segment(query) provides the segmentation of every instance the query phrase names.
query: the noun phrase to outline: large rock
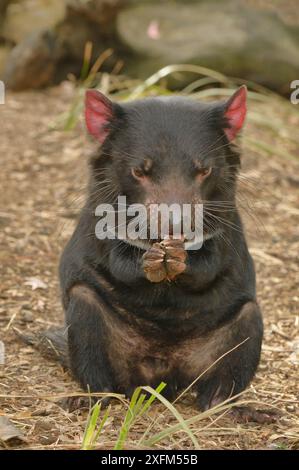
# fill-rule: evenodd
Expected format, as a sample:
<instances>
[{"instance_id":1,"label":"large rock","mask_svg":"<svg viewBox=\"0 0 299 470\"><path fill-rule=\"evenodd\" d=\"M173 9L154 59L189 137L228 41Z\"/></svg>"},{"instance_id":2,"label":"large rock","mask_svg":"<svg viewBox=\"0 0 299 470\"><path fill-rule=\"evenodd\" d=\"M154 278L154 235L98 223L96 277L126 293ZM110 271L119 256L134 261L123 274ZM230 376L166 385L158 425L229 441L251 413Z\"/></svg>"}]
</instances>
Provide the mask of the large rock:
<instances>
[{"instance_id":1,"label":"large rock","mask_svg":"<svg viewBox=\"0 0 299 470\"><path fill-rule=\"evenodd\" d=\"M11 47L5 44L0 44L0 79L1 79L3 72L5 68L6 63L9 56L10 55Z\"/></svg>"},{"instance_id":2,"label":"large rock","mask_svg":"<svg viewBox=\"0 0 299 470\"><path fill-rule=\"evenodd\" d=\"M115 25L117 15L120 9L124 4L126 0L85 0L83 3L82 0L69 0L65 17L63 21L59 23L55 29L55 33L59 42L64 48L69 60L78 60L82 64L85 45L89 40L93 45L93 50L92 61L96 60L101 53L107 48L115 46Z\"/></svg>"},{"instance_id":3,"label":"large rock","mask_svg":"<svg viewBox=\"0 0 299 470\"><path fill-rule=\"evenodd\" d=\"M26 36L12 51L8 57L6 66L2 77L8 88L19 91L29 88L39 88L56 83L66 78L70 72L78 76L82 67L85 45L90 41L93 45L91 60L91 66L99 55L115 44L114 36L116 15L125 0L68 0L63 20L57 22L57 18L52 18L55 26L49 29L39 28L34 32ZM112 68L117 60L117 55L105 62L105 66Z\"/></svg>"},{"instance_id":4,"label":"large rock","mask_svg":"<svg viewBox=\"0 0 299 470\"><path fill-rule=\"evenodd\" d=\"M6 85L13 90L19 91L30 88L39 88L49 84L53 81L58 55L56 40L55 36L49 32L36 32L27 38L13 49L7 59L7 61L2 77Z\"/></svg>"},{"instance_id":5,"label":"large rock","mask_svg":"<svg viewBox=\"0 0 299 470\"><path fill-rule=\"evenodd\" d=\"M101 29L101 34L106 33L110 34L114 29L115 19L121 7L128 3L128 0L84 0L82 3L82 0L68 0L67 6L68 10L68 15L80 16L81 20L86 20L98 24Z\"/></svg>"},{"instance_id":6,"label":"large rock","mask_svg":"<svg viewBox=\"0 0 299 470\"><path fill-rule=\"evenodd\" d=\"M4 68L11 49L12 47L5 39L2 34L2 27L6 15L6 11L10 0L0 0L0 80L3 73Z\"/></svg>"},{"instance_id":7,"label":"large rock","mask_svg":"<svg viewBox=\"0 0 299 470\"><path fill-rule=\"evenodd\" d=\"M6 10L10 0L0 0L0 22L2 21L6 12Z\"/></svg>"},{"instance_id":8,"label":"large rock","mask_svg":"<svg viewBox=\"0 0 299 470\"><path fill-rule=\"evenodd\" d=\"M235 0L216 0L192 2L180 1L175 2L166 0L158 3L134 3L131 7L124 10L118 15L117 30L121 41L125 43L131 55L127 70L131 75L144 78L167 64L197 64L217 70L229 76L239 77L255 81L282 92L289 90L289 83L299 76L299 36L292 27L285 24L279 16L269 11L264 11Z\"/></svg>"},{"instance_id":9,"label":"large rock","mask_svg":"<svg viewBox=\"0 0 299 470\"><path fill-rule=\"evenodd\" d=\"M20 0L17 2L10 2L7 9L5 22L3 27L2 34L6 39L17 44L34 32L50 29L63 19L65 12L65 0Z\"/></svg>"},{"instance_id":10,"label":"large rock","mask_svg":"<svg viewBox=\"0 0 299 470\"><path fill-rule=\"evenodd\" d=\"M0 0L0 41L1 45L4 41L4 40L2 32L2 28L6 14L7 8L10 0Z\"/></svg>"},{"instance_id":11,"label":"large rock","mask_svg":"<svg viewBox=\"0 0 299 470\"><path fill-rule=\"evenodd\" d=\"M269 0L86 0L0 0L0 76L8 87L18 90L50 85L66 78L69 72L80 76L85 45L88 41L93 43L92 63L108 48L114 48L114 56L105 61L102 70L111 71L118 60L123 59L125 63L125 71L133 77L145 78L167 64L195 64L212 68L225 74L259 82L283 93L289 92L289 83L299 77L299 10L295 0L273 2ZM171 84L179 87L195 79L190 73L180 73ZM6 9L7 16L1 27L1 21ZM5 74L1 71L6 61ZM9 55L9 49L15 47Z\"/></svg>"},{"instance_id":12,"label":"large rock","mask_svg":"<svg viewBox=\"0 0 299 470\"><path fill-rule=\"evenodd\" d=\"M8 4L10 0L0 0L0 21L2 20L5 14Z\"/></svg>"}]
</instances>

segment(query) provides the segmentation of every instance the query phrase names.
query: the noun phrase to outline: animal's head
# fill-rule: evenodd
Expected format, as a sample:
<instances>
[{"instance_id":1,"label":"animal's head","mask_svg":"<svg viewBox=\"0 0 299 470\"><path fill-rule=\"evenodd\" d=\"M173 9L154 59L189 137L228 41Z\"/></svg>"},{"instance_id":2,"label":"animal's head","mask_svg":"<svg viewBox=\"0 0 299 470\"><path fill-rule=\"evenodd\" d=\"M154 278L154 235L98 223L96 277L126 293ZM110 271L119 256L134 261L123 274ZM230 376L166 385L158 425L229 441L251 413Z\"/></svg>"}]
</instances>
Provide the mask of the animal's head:
<instances>
[{"instance_id":1,"label":"animal's head","mask_svg":"<svg viewBox=\"0 0 299 470\"><path fill-rule=\"evenodd\" d=\"M151 98L122 104L114 103L98 91L90 90L86 92L86 122L89 133L101 144L101 148L93 162L94 191L97 201L114 202L117 195L126 195L128 204L141 203L147 207L151 204L203 204L206 211L215 214L230 204L234 205L235 189L235 179L239 164L239 155L234 144L236 136L242 128L246 114L246 87L242 86L226 101L204 103L181 97L166 97Z\"/></svg>"}]
</instances>

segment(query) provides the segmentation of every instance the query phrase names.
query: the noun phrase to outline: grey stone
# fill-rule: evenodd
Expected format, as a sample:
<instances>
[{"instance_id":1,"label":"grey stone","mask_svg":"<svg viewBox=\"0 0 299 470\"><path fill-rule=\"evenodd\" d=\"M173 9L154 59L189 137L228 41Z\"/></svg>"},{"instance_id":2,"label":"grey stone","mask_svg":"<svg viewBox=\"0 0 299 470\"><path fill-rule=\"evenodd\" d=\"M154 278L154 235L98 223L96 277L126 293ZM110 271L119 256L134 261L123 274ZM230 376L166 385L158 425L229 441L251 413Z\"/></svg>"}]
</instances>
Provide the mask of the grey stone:
<instances>
[{"instance_id":1,"label":"grey stone","mask_svg":"<svg viewBox=\"0 0 299 470\"><path fill-rule=\"evenodd\" d=\"M33 34L14 48L8 57L5 69L3 75L3 80L8 87L14 90L19 91L29 88L38 88L50 84L54 76L56 60L56 39L54 35L49 32L39 32Z\"/></svg>"},{"instance_id":2,"label":"grey stone","mask_svg":"<svg viewBox=\"0 0 299 470\"><path fill-rule=\"evenodd\" d=\"M299 76L299 36L296 29L284 23L277 14L267 11L263 11L234 0L200 1L191 3L166 0L158 3L136 3L119 13L117 24L117 30L120 38L131 54L127 70L131 75L145 78L167 64L196 64L211 68L230 76L252 80L283 92L288 89L290 81Z\"/></svg>"},{"instance_id":3,"label":"grey stone","mask_svg":"<svg viewBox=\"0 0 299 470\"><path fill-rule=\"evenodd\" d=\"M30 88L41 88L58 82L66 78L68 73L79 75L82 66L86 42L91 42L93 46L91 61L91 66L103 51L114 45L115 18L119 8L123 5L123 0L89 0L83 2L79 0L68 0L64 18L51 29L38 31L26 36L20 43L16 45L6 59L6 65L3 75L3 80L8 88L18 91ZM117 56L104 63L111 67L116 63Z\"/></svg>"}]
</instances>

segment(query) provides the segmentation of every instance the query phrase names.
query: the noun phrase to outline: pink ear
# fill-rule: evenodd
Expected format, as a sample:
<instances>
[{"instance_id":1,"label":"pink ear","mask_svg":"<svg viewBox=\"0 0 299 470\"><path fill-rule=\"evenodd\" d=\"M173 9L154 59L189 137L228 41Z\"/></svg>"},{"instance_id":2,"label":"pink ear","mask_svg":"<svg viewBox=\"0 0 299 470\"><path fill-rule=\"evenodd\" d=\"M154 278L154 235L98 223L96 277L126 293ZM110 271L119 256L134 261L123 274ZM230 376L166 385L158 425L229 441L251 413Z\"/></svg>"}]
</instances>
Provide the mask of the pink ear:
<instances>
[{"instance_id":1,"label":"pink ear","mask_svg":"<svg viewBox=\"0 0 299 470\"><path fill-rule=\"evenodd\" d=\"M103 94L96 90L87 90L85 97L85 113L86 125L89 132L93 136L102 143L103 143L109 132L106 125L110 122L113 116L112 102L107 98Z\"/></svg>"},{"instance_id":2,"label":"pink ear","mask_svg":"<svg viewBox=\"0 0 299 470\"><path fill-rule=\"evenodd\" d=\"M233 140L237 134L241 129L244 123L245 118L247 109L246 105L247 89L245 85L243 85L234 93L228 101L226 105L225 116L228 126L225 130L226 135L229 141Z\"/></svg>"}]
</instances>

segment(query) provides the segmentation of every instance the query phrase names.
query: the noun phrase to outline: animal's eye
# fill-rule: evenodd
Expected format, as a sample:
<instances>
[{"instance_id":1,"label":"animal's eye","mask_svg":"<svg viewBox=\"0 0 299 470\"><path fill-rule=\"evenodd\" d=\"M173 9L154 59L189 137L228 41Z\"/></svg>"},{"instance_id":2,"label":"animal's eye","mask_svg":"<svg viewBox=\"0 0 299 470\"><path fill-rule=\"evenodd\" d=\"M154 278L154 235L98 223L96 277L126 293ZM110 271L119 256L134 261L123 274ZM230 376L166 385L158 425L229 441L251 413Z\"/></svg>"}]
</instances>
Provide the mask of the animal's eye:
<instances>
[{"instance_id":1,"label":"animal's eye","mask_svg":"<svg viewBox=\"0 0 299 470\"><path fill-rule=\"evenodd\" d=\"M144 175L143 170L142 172L142 168L138 167L135 167L131 169L132 176L137 179L139 179L143 177Z\"/></svg>"},{"instance_id":2,"label":"animal's eye","mask_svg":"<svg viewBox=\"0 0 299 470\"><path fill-rule=\"evenodd\" d=\"M208 177L211 173L212 169L211 167L204 167L198 164L196 164L195 167L195 171L196 179L200 181L202 181Z\"/></svg>"},{"instance_id":3,"label":"animal's eye","mask_svg":"<svg viewBox=\"0 0 299 470\"><path fill-rule=\"evenodd\" d=\"M203 167L205 168L201 168L197 170L197 174L205 177L209 176L211 172L212 168L210 167Z\"/></svg>"},{"instance_id":4,"label":"animal's eye","mask_svg":"<svg viewBox=\"0 0 299 470\"><path fill-rule=\"evenodd\" d=\"M139 179L144 177L148 175L150 172L152 168L152 160L150 159L145 159L140 166L131 168L131 172L132 174L135 179Z\"/></svg>"}]
</instances>

